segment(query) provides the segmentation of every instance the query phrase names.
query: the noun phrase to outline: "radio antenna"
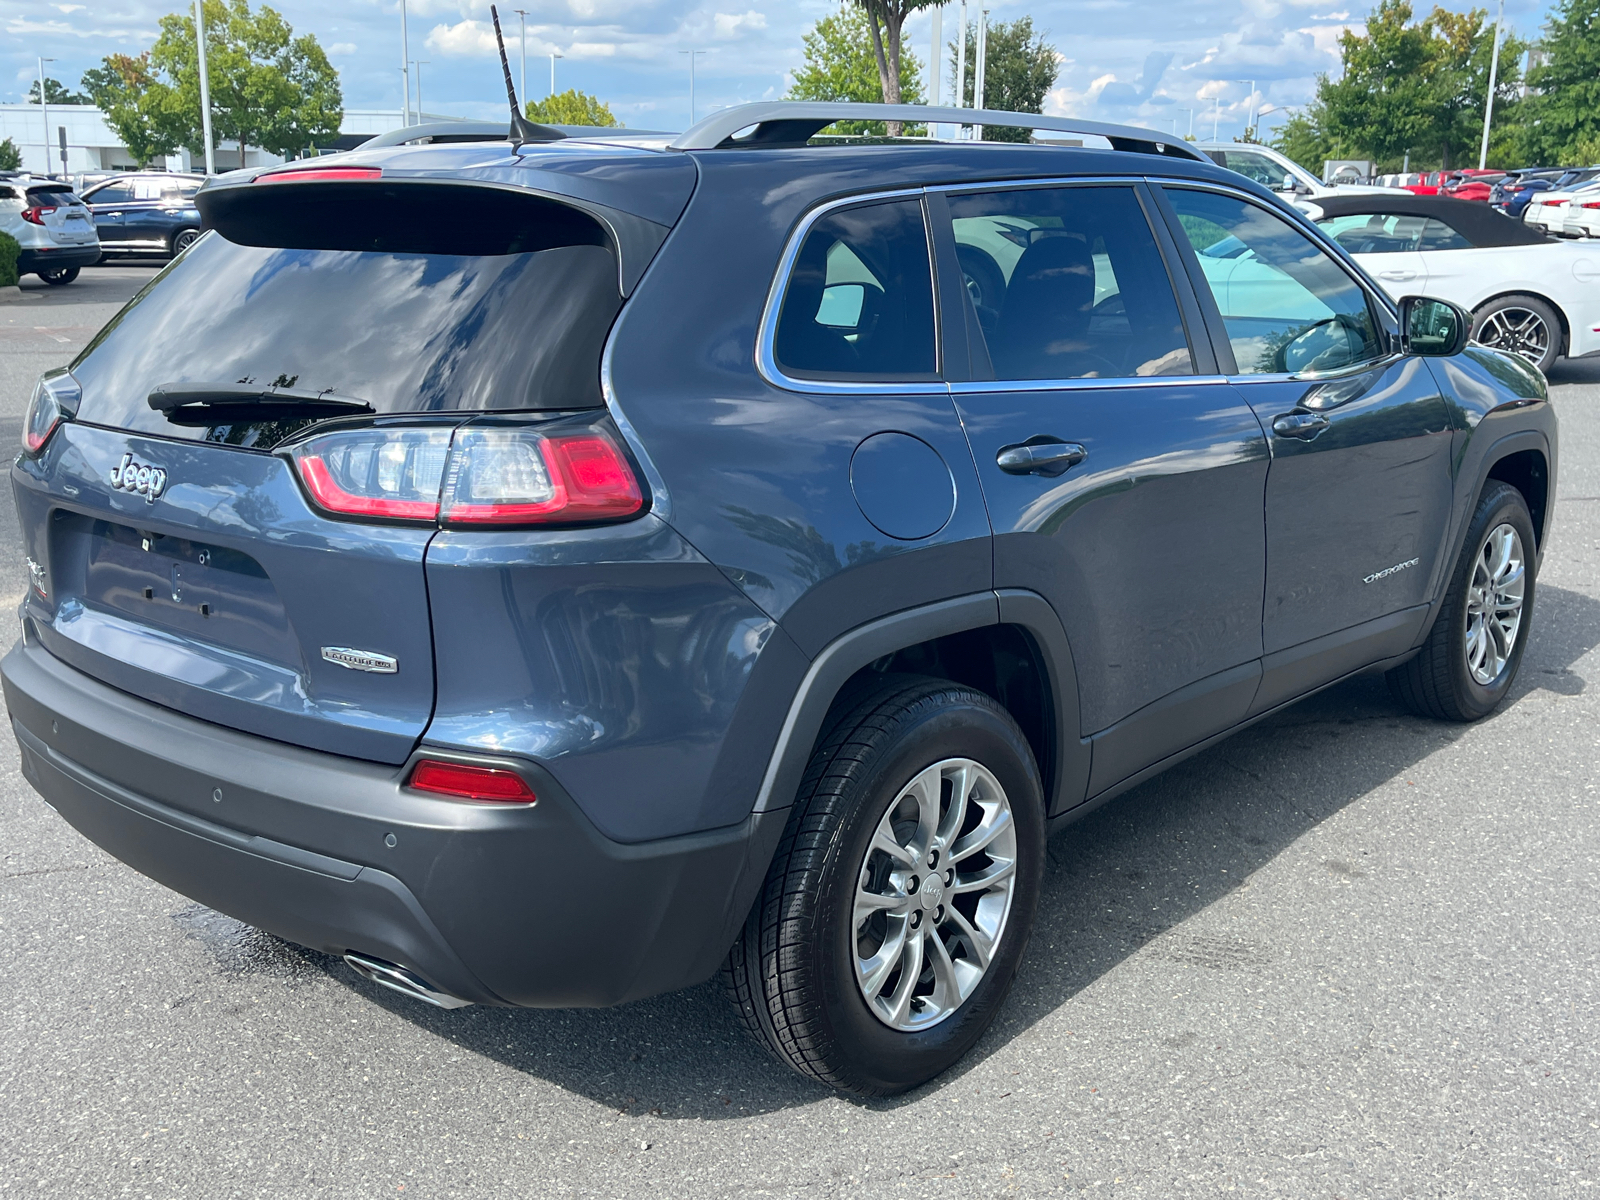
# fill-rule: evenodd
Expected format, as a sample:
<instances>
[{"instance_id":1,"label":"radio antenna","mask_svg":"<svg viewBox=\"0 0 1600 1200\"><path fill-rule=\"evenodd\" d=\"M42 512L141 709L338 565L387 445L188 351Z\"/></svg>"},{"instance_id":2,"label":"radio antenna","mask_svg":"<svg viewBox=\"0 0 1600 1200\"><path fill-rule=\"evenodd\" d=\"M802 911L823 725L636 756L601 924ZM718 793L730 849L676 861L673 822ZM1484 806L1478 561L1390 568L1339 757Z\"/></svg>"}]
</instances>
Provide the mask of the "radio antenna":
<instances>
[{"instance_id":1,"label":"radio antenna","mask_svg":"<svg viewBox=\"0 0 1600 1200\"><path fill-rule=\"evenodd\" d=\"M514 145L561 140L565 135L555 129L529 121L519 106L513 82L496 7L491 5L491 15L509 103L511 116L510 139Z\"/></svg>"}]
</instances>

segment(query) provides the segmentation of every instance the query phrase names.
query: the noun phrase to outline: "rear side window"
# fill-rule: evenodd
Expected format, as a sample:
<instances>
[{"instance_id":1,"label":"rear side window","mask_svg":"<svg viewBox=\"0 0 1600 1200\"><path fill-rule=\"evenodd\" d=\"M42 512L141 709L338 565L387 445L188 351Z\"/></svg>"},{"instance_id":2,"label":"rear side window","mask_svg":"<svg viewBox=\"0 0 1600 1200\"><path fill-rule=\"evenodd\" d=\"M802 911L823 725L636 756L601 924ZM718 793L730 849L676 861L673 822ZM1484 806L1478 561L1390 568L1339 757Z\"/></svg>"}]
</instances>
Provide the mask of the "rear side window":
<instances>
[{"instance_id":1,"label":"rear side window","mask_svg":"<svg viewBox=\"0 0 1600 1200\"><path fill-rule=\"evenodd\" d=\"M1194 366L1171 281L1135 192L1126 186L1021 189L951 196L949 202L962 276L985 339L997 380L1104 378L1194 374Z\"/></svg>"},{"instance_id":2,"label":"rear side window","mask_svg":"<svg viewBox=\"0 0 1600 1200\"><path fill-rule=\"evenodd\" d=\"M87 198L89 202L97 204L110 204L131 203L134 198L134 190L131 183L124 181L112 182L92 191Z\"/></svg>"},{"instance_id":3,"label":"rear side window","mask_svg":"<svg viewBox=\"0 0 1600 1200\"><path fill-rule=\"evenodd\" d=\"M926 228L920 201L908 200L873 204L832 212L819 219L806 234L787 280L774 341L774 354L778 367L790 377L842 381L930 381L938 378L933 294Z\"/></svg>"},{"instance_id":4,"label":"rear side window","mask_svg":"<svg viewBox=\"0 0 1600 1200\"><path fill-rule=\"evenodd\" d=\"M80 420L170 436L255 444L256 433L225 426L191 429L171 424L146 403L151 391L168 382L277 385L365 401L379 413L577 409L602 405L599 358L620 304L617 263L597 222L567 205L505 193L476 202L460 187L449 190L447 210L426 187L409 196L352 186L344 198L317 184L320 194L269 195L270 213L235 214L242 231L227 223L209 233L138 295L99 335L72 368L84 389ZM451 239L452 219L476 210L477 218ZM303 227L293 218L302 203L311 220ZM275 243L243 246L225 235Z\"/></svg>"},{"instance_id":5,"label":"rear side window","mask_svg":"<svg viewBox=\"0 0 1600 1200\"><path fill-rule=\"evenodd\" d=\"M1368 254L1470 248L1471 244L1455 229L1437 218L1406 214L1355 214L1320 220L1317 224L1348 252Z\"/></svg>"}]
</instances>

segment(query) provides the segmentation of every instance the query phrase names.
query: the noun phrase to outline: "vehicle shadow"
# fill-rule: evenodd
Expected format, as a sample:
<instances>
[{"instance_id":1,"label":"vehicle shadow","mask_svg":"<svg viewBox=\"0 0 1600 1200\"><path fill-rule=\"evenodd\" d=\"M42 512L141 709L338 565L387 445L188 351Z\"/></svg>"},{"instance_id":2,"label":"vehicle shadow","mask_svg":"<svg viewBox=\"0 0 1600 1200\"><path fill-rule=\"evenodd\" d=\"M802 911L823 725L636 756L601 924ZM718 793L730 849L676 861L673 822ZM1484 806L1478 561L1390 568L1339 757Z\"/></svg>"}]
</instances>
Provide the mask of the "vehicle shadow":
<instances>
[{"instance_id":1,"label":"vehicle shadow","mask_svg":"<svg viewBox=\"0 0 1600 1200\"><path fill-rule=\"evenodd\" d=\"M1554 364L1546 376L1551 385L1566 384L1593 384L1600 383L1600 355L1576 359L1563 359Z\"/></svg>"},{"instance_id":2,"label":"vehicle shadow","mask_svg":"<svg viewBox=\"0 0 1600 1200\"><path fill-rule=\"evenodd\" d=\"M1327 690L1215 746L1093 813L1052 839L1040 912L1033 938L1005 1012L971 1055L944 1077L902 1097L862 1103L879 1109L909 1104L954 1082L1129 957L1140 952L1223 971L1270 970L1275 949L1249 938L1185 934L1182 922L1245 884L1251 875L1310 830L1462 736L1464 727L1410 717L1391 697L1381 676L1363 676ZM615 1009L542 1011L474 1008L444 1014L359 981L336 960L301 952L385 1008L444 1039L627 1115L701 1120L771 1111L816 1101L828 1093L774 1062L746 1036L715 982ZM1586 682L1570 668L1600 641L1600 600L1547 585L1538 593L1539 618L1511 702L1538 690L1580 695ZM1328 861L1328 870L1355 876L1360 864Z\"/></svg>"}]
</instances>

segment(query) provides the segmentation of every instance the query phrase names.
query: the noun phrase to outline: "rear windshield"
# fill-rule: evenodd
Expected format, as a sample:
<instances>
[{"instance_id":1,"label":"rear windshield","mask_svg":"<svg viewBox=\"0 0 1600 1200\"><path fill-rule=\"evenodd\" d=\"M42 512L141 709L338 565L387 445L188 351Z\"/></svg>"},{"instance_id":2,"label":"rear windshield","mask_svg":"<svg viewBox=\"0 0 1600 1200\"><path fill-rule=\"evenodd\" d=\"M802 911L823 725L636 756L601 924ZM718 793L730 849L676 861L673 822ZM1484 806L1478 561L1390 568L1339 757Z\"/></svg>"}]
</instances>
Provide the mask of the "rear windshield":
<instances>
[{"instance_id":1,"label":"rear windshield","mask_svg":"<svg viewBox=\"0 0 1600 1200\"><path fill-rule=\"evenodd\" d=\"M603 244L561 244L514 253L427 253L393 249L315 249L235 244L213 229L157 277L106 327L72 367L83 389L80 421L175 437L266 447L271 429L174 425L147 404L150 392L167 383L255 384L331 393L368 403L378 413L569 409L601 406L600 356L620 304L615 257ZM470 219L470 206L448 216Z\"/></svg>"},{"instance_id":2,"label":"rear windshield","mask_svg":"<svg viewBox=\"0 0 1600 1200\"><path fill-rule=\"evenodd\" d=\"M26 197L29 204L36 205L67 205L79 203L78 197L70 191L57 188L39 187L27 188Z\"/></svg>"}]
</instances>

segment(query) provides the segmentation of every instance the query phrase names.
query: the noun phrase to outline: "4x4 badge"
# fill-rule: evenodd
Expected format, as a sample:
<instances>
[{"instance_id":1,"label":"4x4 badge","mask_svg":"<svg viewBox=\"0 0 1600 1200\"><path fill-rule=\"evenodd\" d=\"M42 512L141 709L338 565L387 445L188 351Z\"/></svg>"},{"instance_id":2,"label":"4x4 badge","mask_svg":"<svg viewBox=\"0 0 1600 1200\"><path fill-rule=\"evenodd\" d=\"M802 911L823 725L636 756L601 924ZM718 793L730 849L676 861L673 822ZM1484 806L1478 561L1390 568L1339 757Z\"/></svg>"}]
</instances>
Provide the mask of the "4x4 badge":
<instances>
[{"instance_id":1,"label":"4x4 badge","mask_svg":"<svg viewBox=\"0 0 1600 1200\"><path fill-rule=\"evenodd\" d=\"M163 493L167 480L167 471L158 467L137 463L131 453L126 453L120 462L109 474L109 480L113 487L144 496L150 504Z\"/></svg>"}]
</instances>

